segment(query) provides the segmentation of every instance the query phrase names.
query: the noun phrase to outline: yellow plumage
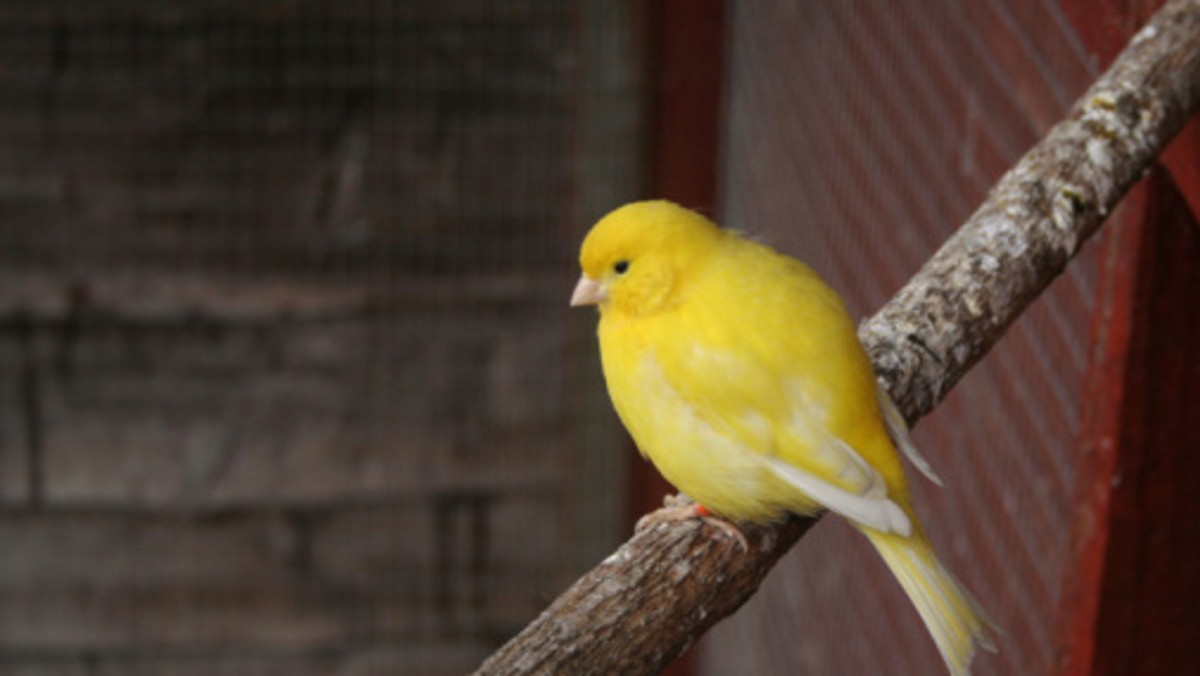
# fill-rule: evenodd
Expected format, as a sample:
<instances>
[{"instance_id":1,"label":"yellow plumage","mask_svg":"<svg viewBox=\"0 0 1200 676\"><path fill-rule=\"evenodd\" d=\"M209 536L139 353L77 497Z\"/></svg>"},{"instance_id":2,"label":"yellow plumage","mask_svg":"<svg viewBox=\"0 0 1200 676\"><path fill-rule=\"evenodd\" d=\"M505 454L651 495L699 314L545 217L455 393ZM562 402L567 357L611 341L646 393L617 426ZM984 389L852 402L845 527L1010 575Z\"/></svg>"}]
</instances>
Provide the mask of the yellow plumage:
<instances>
[{"instance_id":1,"label":"yellow plumage","mask_svg":"<svg viewBox=\"0 0 1200 676\"><path fill-rule=\"evenodd\" d=\"M922 471L936 479L908 441L902 422L876 384L872 368L858 341L853 323L838 296L808 267L667 201L626 204L599 221L585 239L579 259L584 272L571 303L600 306L599 335L604 372L614 407L640 449L675 487L715 514L736 521L767 522L788 513L808 514L823 508L841 514L868 536L917 608L953 674L966 673L976 643L991 646L986 623L973 600L937 560L911 508L903 470L891 436Z\"/></svg>"}]
</instances>

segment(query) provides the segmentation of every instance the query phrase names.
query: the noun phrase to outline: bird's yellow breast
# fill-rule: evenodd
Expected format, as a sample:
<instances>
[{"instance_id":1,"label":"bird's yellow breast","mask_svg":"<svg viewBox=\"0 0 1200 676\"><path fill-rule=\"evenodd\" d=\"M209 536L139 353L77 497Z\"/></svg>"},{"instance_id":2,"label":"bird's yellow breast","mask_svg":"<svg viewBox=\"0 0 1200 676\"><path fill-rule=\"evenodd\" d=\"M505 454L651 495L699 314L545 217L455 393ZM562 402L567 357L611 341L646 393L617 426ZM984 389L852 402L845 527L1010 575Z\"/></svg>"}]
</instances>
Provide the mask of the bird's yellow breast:
<instances>
[{"instance_id":1,"label":"bird's yellow breast","mask_svg":"<svg viewBox=\"0 0 1200 676\"><path fill-rule=\"evenodd\" d=\"M613 405L640 449L672 485L716 513L739 520L767 521L789 511L799 513L816 509L816 504L804 505L771 473L758 449L771 447L773 433L770 420L760 412L747 408L732 416L715 417L680 392L664 368L662 352L637 329L662 330L658 327L616 326L602 321L601 340L604 369Z\"/></svg>"}]
</instances>

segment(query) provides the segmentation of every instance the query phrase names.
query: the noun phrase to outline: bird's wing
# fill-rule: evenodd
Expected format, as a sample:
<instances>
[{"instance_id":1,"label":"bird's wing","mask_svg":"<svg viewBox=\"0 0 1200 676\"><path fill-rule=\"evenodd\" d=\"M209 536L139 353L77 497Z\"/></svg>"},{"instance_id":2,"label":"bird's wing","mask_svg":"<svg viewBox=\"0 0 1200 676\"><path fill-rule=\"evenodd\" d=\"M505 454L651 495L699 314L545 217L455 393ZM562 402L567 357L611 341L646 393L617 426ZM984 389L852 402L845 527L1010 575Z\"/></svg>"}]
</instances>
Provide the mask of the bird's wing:
<instances>
[{"instance_id":1,"label":"bird's wing","mask_svg":"<svg viewBox=\"0 0 1200 676\"><path fill-rule=\"evenodd\" d=\"M859 452L844 440L829 431L812 412L801 405L792 410L792 414L777 435L777 450L769 458L769 465L778 477L830 510L863 525L885 532L893 532L906 536L912 532L911 521L903 509L889 496L886 482L879 472L866 461Z\"/></svg>"},{"instance_id":2,"label":"bird's wing","mask_svg":"<svg viewBox=\"0 0 1200 676\"><path fill-rule=\"evenodd\" d=\"M943 486L942 480L934 471L929 463L912 441L909 434L907 423L890 396L882 387L877 387L877 397L887 430L891 438L909 460L925 477L938 486Z\"/></svg>"},{"instance_id":3,"label":"bird's wing","mask_svg":"<svg viewBox=\"0 0 1200 676\"><path fill-rule=\"evenodd\" d=\"M848 443L827 430L819 413L822 404L813 401L813 387L784 376L750 354L692 344L666 361L672 386L693 411L717 432L760 456L775 477L819 504L854 521L884 532L911 533L910 517L890 498L884 478Z\"/></svg>"},{"instance_id":4,"label":"bird's wing","mask_svg":"<svg viewBox=\"0 0 1200 676\"><path fill-rule=\"evenodd\" d=\"M768 458L768 463L776 476L828 509L858 523L883 532L892 532L905 536L912 533L911 520L899 506L885 495L859 494L845 490L838 486L777 458Z\"/></svg>"}]
</instances>

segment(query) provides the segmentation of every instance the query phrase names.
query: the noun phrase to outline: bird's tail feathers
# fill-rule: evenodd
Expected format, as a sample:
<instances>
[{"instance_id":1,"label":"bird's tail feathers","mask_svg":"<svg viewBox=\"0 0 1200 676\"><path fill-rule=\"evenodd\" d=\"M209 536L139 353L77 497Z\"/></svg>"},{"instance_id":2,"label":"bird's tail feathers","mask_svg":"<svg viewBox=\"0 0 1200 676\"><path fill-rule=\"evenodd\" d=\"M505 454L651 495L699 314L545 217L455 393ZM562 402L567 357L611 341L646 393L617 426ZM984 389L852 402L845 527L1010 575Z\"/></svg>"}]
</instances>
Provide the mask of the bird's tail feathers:
<instances>
[{"instance_id":1,"label":"bird's tail feathers","mask_svg":"<svg viewBox=\"0 0 1200 676\"><path fill-rule=\"evenodd\" d=\"M864 532L872 542L914 605L936 644L951 673L956 676L969 674L969 667L977 645L991 652L997 651L992 633L996 631L994 623L989 620L977 602L938 560L928 540L919 530L908 537L863 528Z\"/></svg>"}]
</instances>

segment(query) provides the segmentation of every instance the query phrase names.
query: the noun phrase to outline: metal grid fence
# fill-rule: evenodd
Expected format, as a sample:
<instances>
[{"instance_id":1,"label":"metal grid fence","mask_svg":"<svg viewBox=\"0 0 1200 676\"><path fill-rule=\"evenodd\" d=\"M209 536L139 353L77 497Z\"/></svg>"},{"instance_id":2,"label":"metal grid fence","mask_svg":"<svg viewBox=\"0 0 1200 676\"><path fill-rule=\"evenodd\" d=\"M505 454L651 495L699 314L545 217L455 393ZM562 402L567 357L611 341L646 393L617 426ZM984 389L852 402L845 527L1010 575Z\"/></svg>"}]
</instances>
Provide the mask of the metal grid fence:
<instances>
[{"instance_id":1,"label":"metal grid fence","mask_svg":"<svg viewBox=\"0 0 1200 676\"><path fill-rule=\"evenodd\" d=\"M751 230L815 266L861 316L879 307L980 203L988 186L1056 121L1092 79L1096 67L1054 2L859 2L828 3L734 3L723 194L725 223ZM946 484L941 490L911 473L915 502L942 557L999 623L1003 631L1000 655L978 657L976 673L1048 673L1055 663L1053 626L1070 534L1076 431L1086 369L1096 263L1094 248L1085 252L917 430L914 436ZM704 650L705 673L926 674L942 670L941 662L917 615L864 539L836 519L826 519L780 565L744 611L712 632Z\"/></svg>"}]
</instances>

